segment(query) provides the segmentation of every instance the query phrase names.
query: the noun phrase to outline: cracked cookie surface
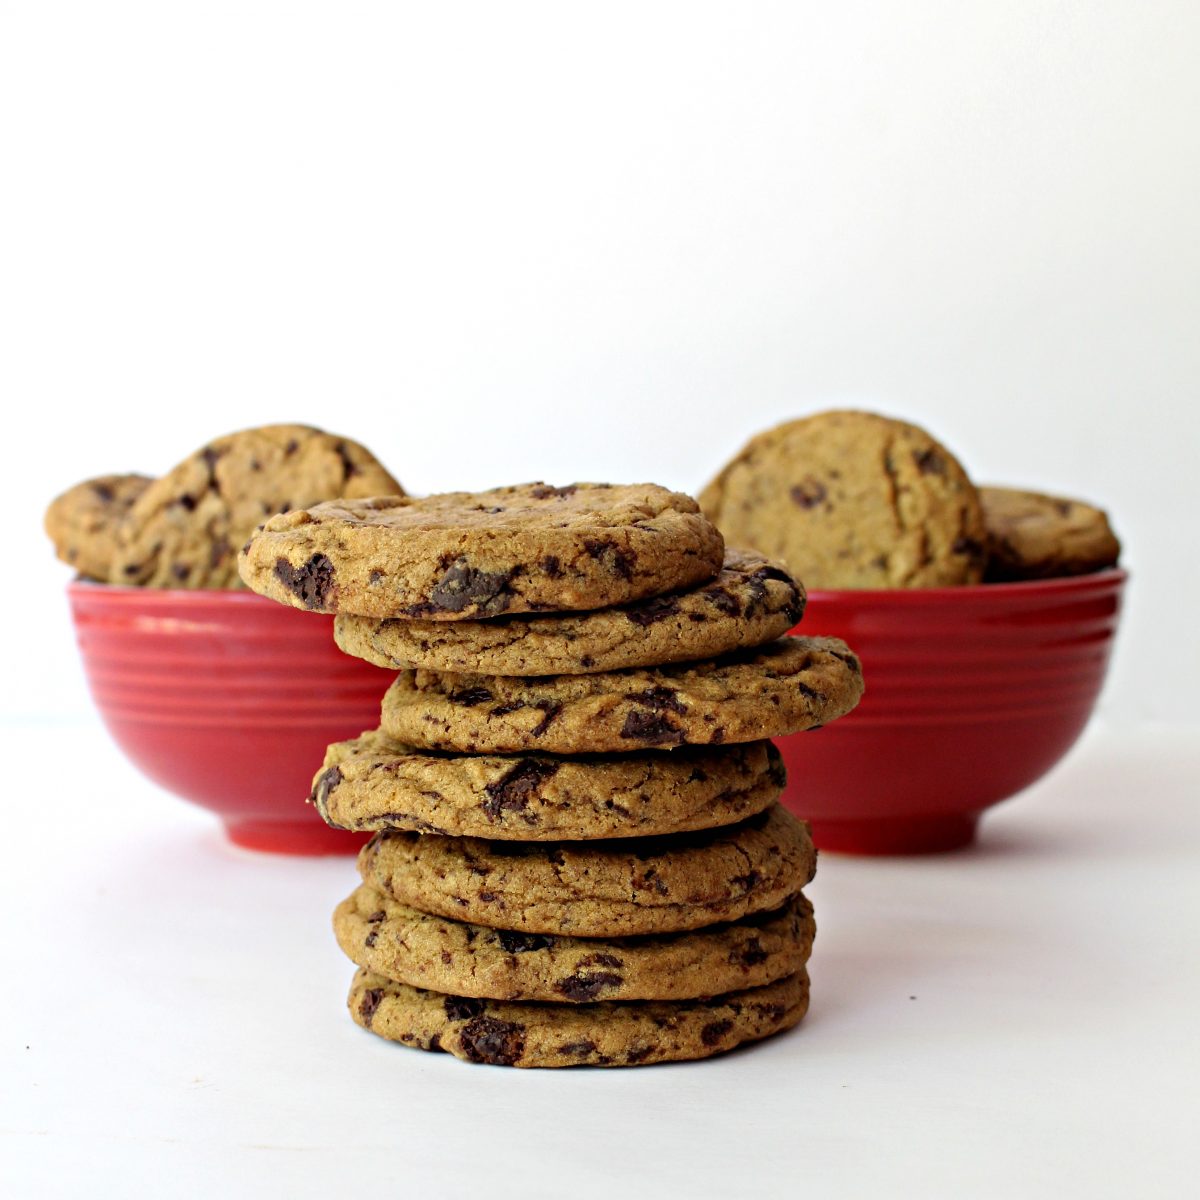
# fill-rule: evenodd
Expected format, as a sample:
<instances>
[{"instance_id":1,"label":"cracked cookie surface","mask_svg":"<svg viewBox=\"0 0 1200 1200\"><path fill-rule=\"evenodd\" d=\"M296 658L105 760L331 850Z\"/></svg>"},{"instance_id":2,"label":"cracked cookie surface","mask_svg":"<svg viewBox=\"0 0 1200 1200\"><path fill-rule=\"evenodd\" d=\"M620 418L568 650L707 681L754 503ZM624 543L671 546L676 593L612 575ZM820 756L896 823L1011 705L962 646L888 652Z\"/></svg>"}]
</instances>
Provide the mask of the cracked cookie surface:
<instances>
[{"instance_id":1,"label":"cracked cookie surface","mask_svg":"<svg viewBox=\"0 0 1200 1200\"><path fill-rule=\"evenodd\" d=\"M616 752L684 745L714 745L773 737L827 723L853 709L863 692L862 668L853 653L839 639L791 637L705 662L584 675L526 678L424 671L402 671L383 699L381 725L391 737L406 744L469 753L538 750L555 753Z\"/></svg>"},{"instance_id":2,"label":"cracked cookie surface","mask_svg":"<svg viewBox=\"0 0 1200 1200\"><path fill-rule=\"evenodd\" d=\"M781 757L773 744L766 740L715 749L682 749L668 756L660 753L562 758L545 754L499 755L450 755L421 751L392 741L380 731L370 731L354 739L330 745L310 797L323 819L333 827L361 831L397 829L428 833L530 841L639 837L733 824L770 806L778 797L786 779Z\"/></svg>"},{"instance_id":3,"label":"cracked cookie surface","mask_svg":"<svg viewBox=\"0 0 1200 1200\"><path fill-rule=\"evenodd\" d=\"M980 496L957 460L941 445L917 426L864 412L834 411L787 423L755 436L700 494L701 506L730 542L779 559L811 589L928 587L976 583L983 577L985 538Z\"/></svg>"},{"instance_id":4,"label":"cracked cookie surface","mask_svg":"<svg viewBox=\"0 0 1200 1200\"><path fill-rule=\"evenodd\" d=\"M336 908L332 924L340 947L354 963L378 975L416 987L472 997L578 1003L613 1000L688 999L764 985L797 972L808 960L815 932L811 905L799 894L777 910L686 933L641 937L599 939L518 933L446 919L402 905L365 883Z\"/></svg>"},{"instance_id":5,"label":"cracked cookie surface","mask_svg":"<svg viewBox=\"0 0 1200 1200\"><path fill-rule=\"evenodd\" d=\"M787 1029L801 1020L808 1007L809 979L804 969L768 985L701 1000L613 1002L578 1005L484 1000L412 988L359 969L352 983L347 1005L355 1022L381 1037L417 1048L446 1051L468 1062L520 1067L625 1066L705 1058Z\"/></svg>"},{"instance_id":6,"label":"cracked cookie surface","mask_svg":"<svg viewBox=\"0 0 1200 1200\"><path fill-rule=\"evenodd\" d=\"M172 588L239 588L237 552L256 527L267 518L290 508L304 508L329 498L404 495L398 483L362 445L347 439L304 425L274 425L245 430L214 439L144 490L129 510L118 531L117 546L108 580L113 583Z\"/></svg>"},{"instance_id":7,"label":"cracked cookie surface","mask_svg":"<svg viewBox=\"0 0 1200 1200\"><path fill-rule=\"evenodd\" d=\"M594 842L520 843L397 832L379 833L361 850L357 866L364 881L411 908L467 922L526 933L604 937L685 931L777 908L807 884L815 871L815 853L806 826L777 805L734 826L655 838Z\"/></svg>"},{"instance_id":8,"label":"cracked cookie surface","mask_svg":"<svg viewBox=\"0 0 1200 1200\"><path fill-rule=\"evenodd\" d=\"M251 538L241 558L242 576L253 590L294 607L380 618L398 617L440 621L488 618L507 613L596 609L622 604L697 584L716 575L725 556L722 539L691 498L651 484L621 485L579 483L560 488L538 483L498 488L479 493L451 493L416 499L326 504L273 517Z\"/></svg>"},{"instance_id":9,"label":"cracked cookie surface","mask_svg":"<svg viewBox=\"0 0 1200 1200\"><path fill-rule=\"evenodd\" d=\"M980 489L987 532L988 564L985 578L989 581L1012 581L1079 575L1104 569L1117 563L1121 548L1104 511L1081 501L999 486L985 486Z\"/></svg>"},{"instance_id":10,"label":"cracked cookie surface","mask_svg":"<svg viewBox=\"0 0 1200 1200\"><path fill-rule=\"evenodd\" d=\"M335 620L335 638L341 650L381 666L396 669L413 668L519 676L593 673L638 666L703 659L768 642L788 632L803 616L805 590L782 569L761 556L727 549L723 566L716 578L698 587L600 611L551 615L520 615L454 623L401 619L374 619L342 614Z\"/></svg>"},{"instance_id":11,"label":"cracked cookie surface","mask_svg":"<svg viewBox=\"0 0 1200 1200\"><path fill-rule=\"evenodd\" d=\"M57 557L75 568L82 577L98 581L108 581L117 545L117 528L135 502L153 482L150 477L138 474L103 476L81 482L55 498L46 510L44 521L45 531L54 544Z\"/></svg>"}]
</instances>

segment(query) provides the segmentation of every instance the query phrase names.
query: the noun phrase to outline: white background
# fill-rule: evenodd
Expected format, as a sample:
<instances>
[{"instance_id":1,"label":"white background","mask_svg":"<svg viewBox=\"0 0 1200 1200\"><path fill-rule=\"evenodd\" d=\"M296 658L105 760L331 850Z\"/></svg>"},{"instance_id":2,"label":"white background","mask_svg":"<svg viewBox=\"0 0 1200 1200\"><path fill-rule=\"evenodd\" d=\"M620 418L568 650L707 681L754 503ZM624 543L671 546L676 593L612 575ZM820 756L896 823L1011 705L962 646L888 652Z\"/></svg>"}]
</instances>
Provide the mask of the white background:
<instances>
[{"instance_id":1,"label":"white background","mask_svg":"<svg viewBox=\"0 0 1200 1200\"><path fill-rule=\"evenodd\" d=\"M1014 482L1096 499L1110 509L1135 576L1102 726L1105 744L1166 723L1190 731L1200 716L1196 510L1200 328L1200 6L1188 0L1141 3L553 4L37 3L0 7L0 378L8 486L5 728L94 732L61 598L66 577L38 528L45 502L80 477L122 469L160 473L215 433L273 420L308 420L367 442L412 492L538 479L651 479L695 491L749 435L778 420L832 405L859 404L918 421L945 440L978 480ZM1181 790L1143 753L1149 775L1125 775L1139 813Z\"/></svg>"}]
</instances>

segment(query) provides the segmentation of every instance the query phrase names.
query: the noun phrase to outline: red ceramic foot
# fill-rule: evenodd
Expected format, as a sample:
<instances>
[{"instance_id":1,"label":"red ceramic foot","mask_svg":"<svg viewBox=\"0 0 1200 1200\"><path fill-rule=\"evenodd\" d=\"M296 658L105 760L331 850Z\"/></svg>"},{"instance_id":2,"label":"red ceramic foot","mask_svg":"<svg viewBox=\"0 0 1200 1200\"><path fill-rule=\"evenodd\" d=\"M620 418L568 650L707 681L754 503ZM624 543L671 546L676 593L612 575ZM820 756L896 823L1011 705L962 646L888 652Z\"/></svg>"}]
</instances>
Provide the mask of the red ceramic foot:
<instances>
[{"instance_id":1,"label":"red ceramic foot","mask_svg":"<svg viewBox=\"0 0 1200 1200\"><path fill-rule=\"evenodd\" d=\"M890 819L866 819L839 821L813 820L811 824L813 841L821 851L865 855L899 855L942 852L960 848L974 841L979 814L971 813Z\"/></svg>"},{"instance_id":2,"label":"red ceramic foot","mask_svg":"<svg viewBox=\"0 0 1200 1200\"><path fill-rule=\"evenodd\" d=\"M257 821L225 822L226 834L234 844L256 851L295 855L309 855L356 854L370 835L333 829L325 825L314 815L310 820L289 822L277 821Z\"/></svg>"}]
</instances>

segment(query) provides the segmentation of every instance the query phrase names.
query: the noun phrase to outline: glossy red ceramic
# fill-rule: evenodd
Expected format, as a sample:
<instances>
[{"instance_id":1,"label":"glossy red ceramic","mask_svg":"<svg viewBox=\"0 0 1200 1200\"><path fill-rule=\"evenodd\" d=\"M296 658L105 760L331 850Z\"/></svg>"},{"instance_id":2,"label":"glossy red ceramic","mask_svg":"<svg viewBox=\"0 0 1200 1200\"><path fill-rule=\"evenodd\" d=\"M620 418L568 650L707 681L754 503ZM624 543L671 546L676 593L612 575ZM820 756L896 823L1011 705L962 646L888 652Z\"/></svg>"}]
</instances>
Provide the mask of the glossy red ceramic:
<instances>
[{"instance_id":1,"label":"glossy red ceramic","mask_svg":"<svg viewBox=\"0 0 1200 1200\"><path fill-rule=\"evenodd\" d=\"M855 712L823 729L777 739L790 774L784 801L791 810L812 822L814 841L821 849L863 854L896 854L948 850L971 842L983 809L1020 792L1048 771L1069 749L1085 727L1105 678L1127 575L1119 568L1085 576L1033 582L899 591L813 591L798 634L840 636L862 659L867 692Z\"/></svg>"},{"instance_id":2,"label":"glossy red ceramic","mask_svg":"<svg viewBox=\"0 0 1200 1200\"><path fill-rule=\"evenodd\" d=\"M332 618L291 609L248 592L129 588L77 582L69 585L69 598L84 666L94 700L112 736L134 764L157 783L181 797L217 813L234 843L255 849L297 854L353 853L365 837L328 828L306 798L327 744L378 725L380 699L395 674L342 654L333 643Z\"/></svg>"}]
</instances>

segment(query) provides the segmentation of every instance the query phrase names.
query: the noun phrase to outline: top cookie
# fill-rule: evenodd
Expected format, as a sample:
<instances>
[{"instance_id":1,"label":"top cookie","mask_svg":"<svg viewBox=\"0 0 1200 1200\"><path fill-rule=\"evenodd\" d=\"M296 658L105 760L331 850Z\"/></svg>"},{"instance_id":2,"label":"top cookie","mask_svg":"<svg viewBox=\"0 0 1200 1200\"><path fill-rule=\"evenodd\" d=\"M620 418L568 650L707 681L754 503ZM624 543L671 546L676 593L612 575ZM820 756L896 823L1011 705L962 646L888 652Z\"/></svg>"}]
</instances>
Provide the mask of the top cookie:
<instances>
[{"instance_id":1,"label":"top cookie","mask_svg":"<svg viewBox=\"0 0 1200 1200\"><path fill-rule=\"evenodd\" d=\"M117 528L131 507L153 481L150 477L137 474L103 476L81 482L55 498L47 509L44 520L45 529L54 544L57 556L75 568L81 576L100 581L108 579L116 548Z\"/></svg>"},{"instance_id":2,"label":"top cookie","mask_svg":"<svg viewBox=\"0 0 1200 1200\"><path fill-rule=\"evenodd\" d=\"M256 591L294 607L375 617L403 617L442 621L492 617L505 613L593 609L634 601L708 580L719 571L725 551L721 537L690 497L653 485L576 484L558 488L538 483L499 488L477 494L451 493L423 498L325 504L271 518L249 541L241 558L242 578Z\"/></svg>"},{"instance_id":3,"label":"top cookie","mask_svg":"<svg viewBox=\"0 0 1200 1200\"><path fill-rule=\"evenodd\" d=\"M109 582L171 588L230 588L240 586L236 555L241 545L266 516L336 497L358 497L403 494L400 486L364 447L350 440L304 425L275 425L246 430L213 440L148 487L133 505L118 530L117 549L109 574Z\"/></svg>"},{"instance_id":4,"label":"top cookie","mask_svg":"<svg viewBox=\"0 0 1200 1200\"><path fill-rule=\"evenodd\" d=\"M695 589L592 612L516 616L453 623L400 619L374 619L342 614L335 621L335 639L342 650L380 666L396 669L418 668L510 676L581 674L707 658L772 641L792 628L802 618L805 590L778 566L757 555L727 549L724 566L716 578Z\"/></svg>"},{"instance_id":5,"label":"top cookie","mask_svg":"<svg viewBox=\"0 0 1200 1200\"><path fill-rule=\"evenodd\" d=\"M700 494L701 507L730 541L780 559L810 588L893 588L942 586L979 582L984 565L984 527L979 495L955 457L917 426L863 412L833 411L784 424L754 437Z\"/></svg>"},{"instance_id":6,"label":"top cookie","mask_svg":"<svg viewBox=\"0 0 1200 1200\"><path fill-rule=\"evenodd\" d=\"M989 556L986 574L988 581L1009 581L1077 575L1100 570L1117 563L1121 545L1112 530L1105 512L1080 501L1002 487L981 487Z\"/></svg>"}]
</instances>

